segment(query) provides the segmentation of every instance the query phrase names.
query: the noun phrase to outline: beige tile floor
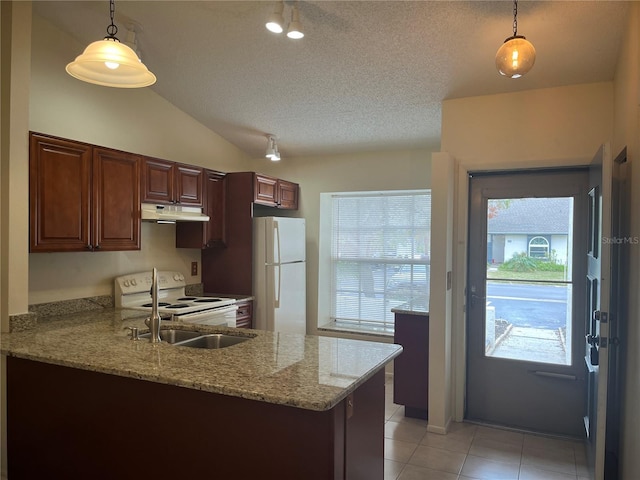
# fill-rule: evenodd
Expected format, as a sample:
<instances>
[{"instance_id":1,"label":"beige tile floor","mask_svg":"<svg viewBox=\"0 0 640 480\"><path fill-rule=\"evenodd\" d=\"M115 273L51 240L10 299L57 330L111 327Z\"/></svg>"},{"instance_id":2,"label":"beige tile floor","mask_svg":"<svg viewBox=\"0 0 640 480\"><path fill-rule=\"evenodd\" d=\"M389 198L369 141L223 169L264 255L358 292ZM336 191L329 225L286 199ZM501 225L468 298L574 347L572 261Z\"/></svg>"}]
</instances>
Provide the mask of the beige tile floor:
<instances>
[{"instance_id":1,"label":"beige tile floor","mask_svg":"<svg viewBox=\"0 0 640 480\"><path fill-rule=\"evenodd\" d=\"M583 442L553 438L465 423L454 423L446 436L427 432L427 421L404 417L404 407L393 403L392 378L388 377L386 387L385 436L385 480L470 480L474 479L491 480L590 480Z\"/></svg>"}]
</instances>

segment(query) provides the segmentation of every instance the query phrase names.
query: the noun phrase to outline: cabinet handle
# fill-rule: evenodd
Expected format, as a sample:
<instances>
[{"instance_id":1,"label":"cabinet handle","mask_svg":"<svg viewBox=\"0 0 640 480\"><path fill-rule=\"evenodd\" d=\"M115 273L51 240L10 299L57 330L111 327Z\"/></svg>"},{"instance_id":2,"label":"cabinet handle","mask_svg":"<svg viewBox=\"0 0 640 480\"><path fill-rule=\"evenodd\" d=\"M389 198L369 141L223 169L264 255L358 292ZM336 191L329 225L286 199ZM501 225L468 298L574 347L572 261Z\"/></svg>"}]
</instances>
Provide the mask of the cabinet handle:
<instances>
[{"instance_id":1,"label":"cabinet handle","mask_svg":"<svg viewBox=\"0 0 640 480\"><path fill-rule=\"evenodd\" d=\"M93 250L93 246L91 244L87 244L86 247L87 250Z\"/></svg>"},{"instance_id":2,"label":"cabinet handle","mask_svg":"<svg viewBox=\"0 0 640 480\"><path fill-rule=\"evenodd\" d=\"M99 250L101 247L99 244L94 246L94 250Z\"/></svg>"}]
</instances>

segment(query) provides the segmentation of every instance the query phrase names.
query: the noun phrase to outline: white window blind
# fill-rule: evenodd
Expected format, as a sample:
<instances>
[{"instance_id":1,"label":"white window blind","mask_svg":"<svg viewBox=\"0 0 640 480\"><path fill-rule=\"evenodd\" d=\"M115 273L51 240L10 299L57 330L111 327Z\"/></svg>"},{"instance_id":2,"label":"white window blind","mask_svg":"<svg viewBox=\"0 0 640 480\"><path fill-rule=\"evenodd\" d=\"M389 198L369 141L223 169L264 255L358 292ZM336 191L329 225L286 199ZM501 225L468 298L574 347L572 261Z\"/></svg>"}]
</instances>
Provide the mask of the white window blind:
<instances>
[{"instance_id":1,"label":"white window blind","mask_svg":"<svg viewBox=\"0 0 640 480\"><path fill-rule=\"evenodd\" d=\"M332 299L331 318L339 327L355 326L372 330L393 331L393 317L392 308L429 293L431 193L427 190L414 191L332 194L332 202L331 295Z\"/></svg>"}]
</instances>

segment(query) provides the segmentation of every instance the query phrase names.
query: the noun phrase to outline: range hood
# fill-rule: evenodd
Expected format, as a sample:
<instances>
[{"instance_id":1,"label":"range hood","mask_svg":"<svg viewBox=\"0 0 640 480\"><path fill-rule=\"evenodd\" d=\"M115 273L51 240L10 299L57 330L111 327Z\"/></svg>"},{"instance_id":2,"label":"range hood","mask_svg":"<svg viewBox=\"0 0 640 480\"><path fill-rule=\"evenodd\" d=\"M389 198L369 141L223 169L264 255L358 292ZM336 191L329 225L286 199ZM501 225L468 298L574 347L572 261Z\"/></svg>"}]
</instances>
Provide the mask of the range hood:
<instances>
[{"instance_id":1,"label":"range hood","mask_svg":"<svg viewBox=\"0 0 640 480\"><path fill-rule=\"evenodd\" d=\"M141 206L141 220L146 221L160 223L174 223L178 221L202 222L209 221L210 217L202 213L202 208L196 207L189 207L177 205L160 205L143 203Z\"/></svg>"}]
</instances>

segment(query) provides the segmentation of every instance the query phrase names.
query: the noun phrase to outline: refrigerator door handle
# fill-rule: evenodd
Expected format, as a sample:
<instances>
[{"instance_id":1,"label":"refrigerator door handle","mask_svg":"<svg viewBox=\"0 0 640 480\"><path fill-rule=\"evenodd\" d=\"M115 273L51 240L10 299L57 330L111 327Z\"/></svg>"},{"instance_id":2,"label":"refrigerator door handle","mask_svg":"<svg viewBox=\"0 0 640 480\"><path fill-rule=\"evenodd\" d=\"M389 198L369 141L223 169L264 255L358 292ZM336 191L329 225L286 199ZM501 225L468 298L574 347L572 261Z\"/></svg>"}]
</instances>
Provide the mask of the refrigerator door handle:
<instances>
[{"instance_id":1,"label":"refrigerator door handle","mask_svg":"<svg viewBox=\"0 0 640 480\"><path fill-rule=\"evenodd\" d=\"M277 279L275 283L276 287L274 293L274 308L279 308L280 306L281 283L281 267L279 264L274 266L274 273L277 277Z\"/></svg>"},{"instance_id":2,"label":"refrigerator door handle","mask_svg":"<svg viewBox=\"0 0 640 480\"><path fill-rule=\"evenodd\" d=\"M280 264L281 260L280 237L280 233L279 226L277 221L273 221L273 228L275 239L276 244L275 247L275 253L278 257L273 259L275 264Z\"/></svg>"}]
</instances>

